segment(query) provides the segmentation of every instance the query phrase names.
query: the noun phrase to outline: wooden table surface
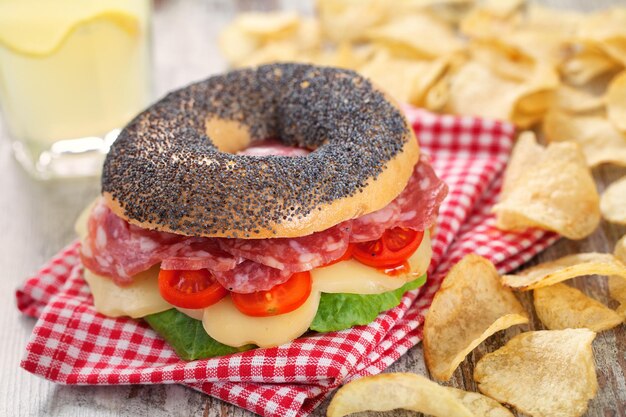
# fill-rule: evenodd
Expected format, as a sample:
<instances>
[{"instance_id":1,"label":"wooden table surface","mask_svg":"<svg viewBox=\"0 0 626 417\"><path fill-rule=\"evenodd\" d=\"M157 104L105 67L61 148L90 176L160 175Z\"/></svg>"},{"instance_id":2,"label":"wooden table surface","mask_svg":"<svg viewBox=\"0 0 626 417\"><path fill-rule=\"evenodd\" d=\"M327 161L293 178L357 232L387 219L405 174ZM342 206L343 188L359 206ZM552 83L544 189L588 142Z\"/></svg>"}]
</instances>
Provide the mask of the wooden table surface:
<instances>
[{"instance_id":1,"label":"wooden table surface","mask_svg":"<svg viewBox=\"0 0 626 417\"><path fill-rule=\"evenodd\" d=\"M251 413L187 388L175 385L100 387L73 387L57 385L32 375L19 368L19 362L35 321L21 316L15 307L14 292L17 285L47 259L74 238L72 226L79 211L99 193L97 179L42 183L30 179L12 158L7 137L0 137L0 265L3 277L0 283L0 319L2 334L0 345L0 416L113 416L148 415L152 417L179 416L247 416ZM238 11L260 6L258 1L246 0L231 2L227 0L157 0L154 18L154 66L156 98L171 89L224 70L225 66L216 45L216 37L220 29ZM600 388L597 397L591 401L587 415L595 417L626 416L626 326L621 325L617 329L600 333L593 344ZM611 252L617 239L626 233L626 228L603 223L591 237L578 242L562 240L538 256L531 263L553 259L569 253L592 251ZM468 390L477 390L472 378L474 364L486 353L495 350L514 335L526 330L543 328L534 315L530 326L519 326L494 335L470 354L456 372L450 384ZM388 372L407 371L427 374L419 344L389 368ZM609 303L606 278L587 278L574 279L574 284L602 302ZM626 169L604 167L594 171L600 192L612 181L626 174ZM546 2L557 6L589 10L620 2L571 0ZM260 8L295 7L285 0L284 5L277 1L263 2ZM520 294L521 299L528 310L533 311L529 294ZM315 416L325 415L326 403L316 409ZM311 10L309 2L296 5L301 10ZM389 414L410 416L416 413L398 411Z\"/></svg>"}]
</instances>

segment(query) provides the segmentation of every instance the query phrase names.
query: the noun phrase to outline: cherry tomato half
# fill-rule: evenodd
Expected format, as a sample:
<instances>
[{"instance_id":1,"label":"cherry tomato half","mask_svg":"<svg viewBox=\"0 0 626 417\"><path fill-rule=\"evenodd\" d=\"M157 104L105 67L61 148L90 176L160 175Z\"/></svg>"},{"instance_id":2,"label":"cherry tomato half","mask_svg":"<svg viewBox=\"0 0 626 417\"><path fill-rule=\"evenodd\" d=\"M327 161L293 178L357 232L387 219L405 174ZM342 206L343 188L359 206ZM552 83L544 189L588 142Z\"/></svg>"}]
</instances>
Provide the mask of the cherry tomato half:
<instances>
[{"instance_id":1,"label":"cherry tomato half","mask_svg":"<svg viewBox=\"0 0 626 417\"><path fill-rule=\"evenodd\" d=\"M423 232L398 227L384 231L383 235L380 239L373 241L354 244L352 256L360 262L369 266L380 268L386 268L396 266L401 264L413 254L421 244L423 237Z\"/></svg>"},{"instance_id":2,"label":"cherry tomato half","mask_svg":"<svg viewBox=\"0 0 626 417\"><path fill-rule=\"evenodd\" d=\"M277 315L287 313L295 310L305 302L311 293L312 283L310 272L306 271L295 273L285 283L277 285L269 290L256 292L247 294L231 293L231 298L236 308L243 313L250 316L260 317Z\"/></svg>"},{"instance_id":3,"label":"cherry tomato half","mask_svg":"<svg viewBox=\"0 0 626 417\"><path fill-rule=\"evenodd\" d=\"M228 291L218 283L207 269L199 270L160 270L158 279L160 294L166 301L175 306L183 308L196 309L207 307L217 302L227 295Z\"/></svg>"}]
</instances>

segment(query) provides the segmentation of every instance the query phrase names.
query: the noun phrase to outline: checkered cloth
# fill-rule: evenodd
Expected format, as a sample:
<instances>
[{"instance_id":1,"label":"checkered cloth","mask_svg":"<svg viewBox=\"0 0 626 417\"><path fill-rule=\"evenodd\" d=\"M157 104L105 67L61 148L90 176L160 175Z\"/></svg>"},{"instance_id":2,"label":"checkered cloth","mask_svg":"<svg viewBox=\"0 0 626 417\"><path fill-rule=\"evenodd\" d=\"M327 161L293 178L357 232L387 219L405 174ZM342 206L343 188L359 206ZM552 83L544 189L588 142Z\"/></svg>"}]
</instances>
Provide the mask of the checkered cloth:
<instances>
[{"instance_id":1,"label":"checkered cloth","mask_svg":"<svg viewBox=\"0 0 626 417\"><path fill-rule=\"evenodd\" d=\"M423 152L431 155L434 169L449 186L450 191L441 208L433 243L433 258L427 283L423 288L407 293L398 307L382 314L371 324L343 331L305 337L275 348L259 349L217 358L187 362L180 360L169 346L143 322L125 318L107 318L95 312L88 287L83 279L78 253L79 243L73 243L62 251L17 290L17 305L22 312L38 319L21 366L29 372L62 384L140 384L181 383L262 415L275 417L307 415L333 390L353 378L379 373L420 341L424 315L447 270L464 255L473 252L491 259L501 273L512 270L555 241L556 235L535 230L522 233L505 233L496 229L490 210L500 189L503 170L512 147L514 130L509 124L468 117L441 116L407 107L407 113L420 140Z\"/></svg>"}]
</instances>

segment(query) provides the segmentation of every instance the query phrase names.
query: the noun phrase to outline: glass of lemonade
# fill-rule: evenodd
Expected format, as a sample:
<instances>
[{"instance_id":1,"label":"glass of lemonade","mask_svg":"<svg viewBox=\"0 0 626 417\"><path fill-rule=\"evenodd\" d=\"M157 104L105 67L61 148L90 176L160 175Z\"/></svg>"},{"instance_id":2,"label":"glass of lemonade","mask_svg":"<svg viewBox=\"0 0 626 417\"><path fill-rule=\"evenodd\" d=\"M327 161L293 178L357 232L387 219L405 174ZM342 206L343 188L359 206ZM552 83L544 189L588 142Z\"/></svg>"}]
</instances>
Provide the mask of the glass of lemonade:
<instances>
[{"instance_id":1,"label":"glass of lemonade","mask_svg":"<svg viewBox=\"0 0 626 417\"><path fill-rule=\"evenodd\" d=\"M103 158L122 127L150 102L151 97L149 16L151 11L151 0L0 0L0 107L16 159L35 177L42 179L96 175L100 172Z\"/></svg>"}]
</instances>

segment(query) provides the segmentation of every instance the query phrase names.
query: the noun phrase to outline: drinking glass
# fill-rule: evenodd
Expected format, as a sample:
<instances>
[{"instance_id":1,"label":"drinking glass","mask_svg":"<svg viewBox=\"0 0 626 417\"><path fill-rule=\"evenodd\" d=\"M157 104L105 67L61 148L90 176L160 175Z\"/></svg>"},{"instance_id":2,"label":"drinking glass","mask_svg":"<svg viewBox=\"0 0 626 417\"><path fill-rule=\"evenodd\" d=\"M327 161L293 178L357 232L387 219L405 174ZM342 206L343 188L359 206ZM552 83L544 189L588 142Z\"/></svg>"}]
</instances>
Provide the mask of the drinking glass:
<instances>
[{"instance_id":1,"label":"drinking glass","mask_svg":"<svg viewBox=\"0 0 626 417\"><path fill-rule=\"evenodd\" d=\"M151 0L0 0L0 107L16 159L35 177L41 179L98 175L101 169L103 158L122 127L136 114L148 104L151 98L150 24Z\"/></svg>"}]
</instances>

